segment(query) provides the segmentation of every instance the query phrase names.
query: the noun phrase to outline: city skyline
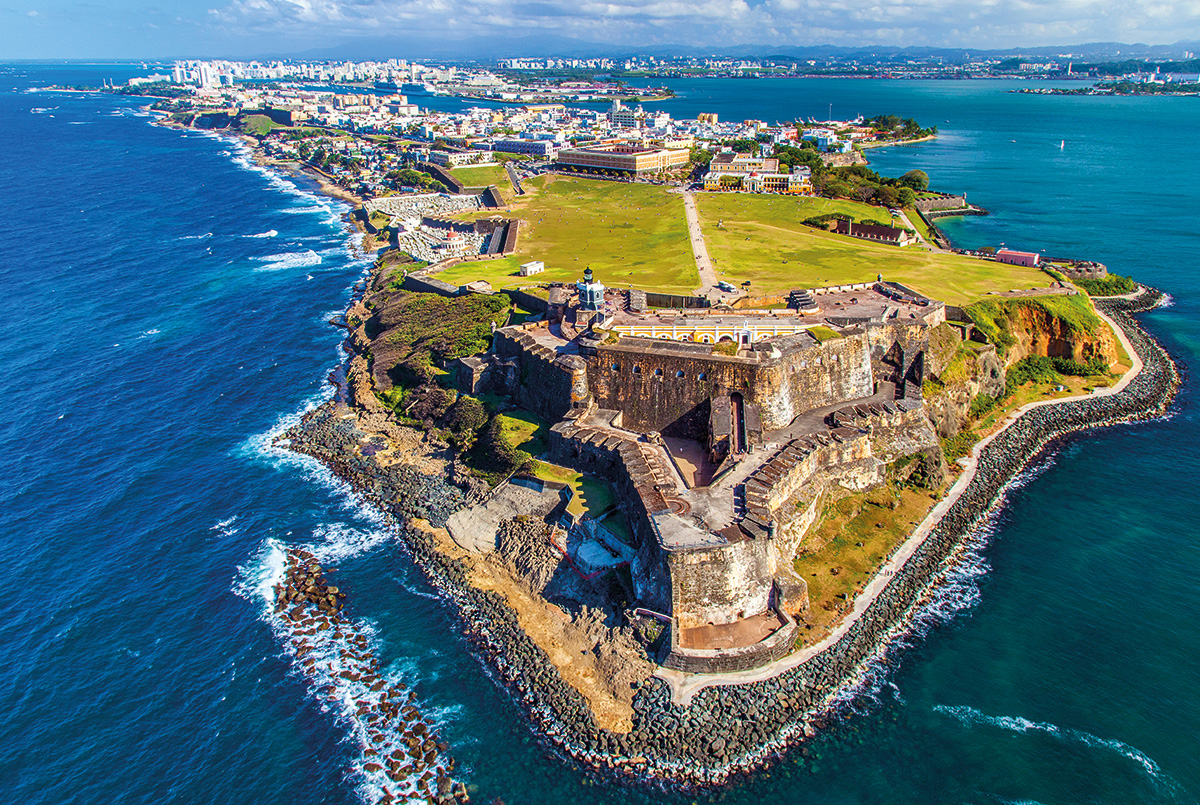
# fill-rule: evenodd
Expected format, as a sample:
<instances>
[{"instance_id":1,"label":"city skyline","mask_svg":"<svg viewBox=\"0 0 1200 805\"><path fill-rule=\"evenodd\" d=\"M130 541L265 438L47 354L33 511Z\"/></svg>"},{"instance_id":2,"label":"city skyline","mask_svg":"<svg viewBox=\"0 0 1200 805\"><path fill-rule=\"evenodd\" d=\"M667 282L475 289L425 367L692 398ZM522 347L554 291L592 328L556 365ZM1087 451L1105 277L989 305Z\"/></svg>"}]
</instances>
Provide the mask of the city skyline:
<instances>
[{"instance_id":1,"label":"city skyline","mask_svg":"<svg viewBox=\"0 0 1200 805\"><path fill-rule=\"evenodd\" d=\"M456 46L466 58L473 49L491 50L488 56L549 54L504 52L505 47L588 48L695 48L839 46L863 47L1032 48L1087 42L1134 42L1164 45L1200 38L1200 3L1190 2L1083 0L1067 3L1008 0L971 8L941 0L878 3L873 0L836 0L820 3L809 0L705 0L697 5L674 2L519 2L515 0L440 0L432 4L383 0L183 0L168 7L116 0L93 3L10 0L0 8L0 59L244 57L303 55L320 48L337 52L339 58L374 57L379 49L394 46L398 57L455 57Z\"/></svg>"}]
</instances>

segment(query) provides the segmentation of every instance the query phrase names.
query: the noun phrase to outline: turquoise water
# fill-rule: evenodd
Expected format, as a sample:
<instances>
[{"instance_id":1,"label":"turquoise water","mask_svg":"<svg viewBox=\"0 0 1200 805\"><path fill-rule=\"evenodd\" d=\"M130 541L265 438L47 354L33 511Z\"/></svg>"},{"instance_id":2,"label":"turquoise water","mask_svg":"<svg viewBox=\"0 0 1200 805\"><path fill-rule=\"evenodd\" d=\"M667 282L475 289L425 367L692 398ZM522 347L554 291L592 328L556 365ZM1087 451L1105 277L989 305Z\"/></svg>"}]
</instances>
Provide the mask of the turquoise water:
<instances>
[{"instance_id":1,"label":"turquoise water","mask_svg":"<svg viewBox=\"0 0 1200 805\"><path fill-rule=\"evenodd\" d=\"M646 802L647 793L587 785L580 774L542 751L467 650L449 613L410 570L404 551L317 465L269 449L269 437L328 394L324 375L339 361L338 333L324 322L344 306L366 266L343 226L344 206L318 198L303 183L260 172L227 140L152 127L129 100L11 92L8 88L124 76L115 68L0 66L0 183L6 189L0 255L5 333L0 359L13 391L0 431L1 649L0 781L10 802L361 802L352 723L319 703L288 663L270 622L261 585L280 546L305 543L327 557L389 675L415 687L421 708L439 720L477 802ZM1172 419L1087 433L1054 450L1016 490L906 649L894 653L836 727L768 773L715 795L722 802L1194 802L1200 792L1200 676L1194 654L1200 633L1199 552L1194 512L1199 439L1190 373ZM1186 366L1197 353L1195 178L1198 99L1081 99L1011 95L995 82L794 81L676 82L680 97L664 104L677 117L710 110L734 119L850 113L897 112L940 125L937 142L871 154L874 165L888 174L923 167L939 188L964 192L994 214L945 226L962 245L1007 245L1094 258L1169 291L1175 303L1144 318Z\"/></svg>"}]
</instances>

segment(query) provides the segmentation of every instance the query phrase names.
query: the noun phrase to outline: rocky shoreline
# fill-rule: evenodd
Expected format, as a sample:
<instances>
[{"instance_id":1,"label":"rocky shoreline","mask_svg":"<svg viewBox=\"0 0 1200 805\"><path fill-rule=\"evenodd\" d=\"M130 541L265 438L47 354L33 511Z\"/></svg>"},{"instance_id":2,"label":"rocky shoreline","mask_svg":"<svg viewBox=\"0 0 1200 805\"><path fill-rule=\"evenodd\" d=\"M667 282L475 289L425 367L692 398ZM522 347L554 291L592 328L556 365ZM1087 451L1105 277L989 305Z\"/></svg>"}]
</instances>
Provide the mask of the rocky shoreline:
<instances>
[{"instance_id":1,"label":"rocky shoreline","mask_svg":"<svg viewBox=\"0 0 1200 805\"><path fill-rule=\"evenodd\" d=\"M1158 306L1163 294L1149 289L1136 298L1097 299L1095 304L1123 329L1144 367L1120 393L1071 400L1026 411L982 449L972 481L876 599L836 642L803 664L765 681L703 689L685 705L673 705L668 684L652 677L635 692L632 731L623 734L597 728L586 700L519 626L516 614L500 594L472 587L464 564L439 550L434 535L420 521L439 527L466 500L463 492L442 474L426 474L403 462L383 465L368 446L383 443L376 430L388 430L374 400L354 401L368 392L353 380L366 364L360 355L350 358L347 402L331 401L304 416L303 422L281 437L291 449L317 458L387 515L430 583L454 605L482 666L509 694L534 731L547 745L593 774L643 784L704 788L771 763L820 725L839 696L854 686L865 668L904 630L955 558L967 534L996 505L1006 487L1050 441L1080 429L1163 415L1179 383L1178 371L1164 349L1142 330L1132 315Z\"/></svg>"}]
</instances>

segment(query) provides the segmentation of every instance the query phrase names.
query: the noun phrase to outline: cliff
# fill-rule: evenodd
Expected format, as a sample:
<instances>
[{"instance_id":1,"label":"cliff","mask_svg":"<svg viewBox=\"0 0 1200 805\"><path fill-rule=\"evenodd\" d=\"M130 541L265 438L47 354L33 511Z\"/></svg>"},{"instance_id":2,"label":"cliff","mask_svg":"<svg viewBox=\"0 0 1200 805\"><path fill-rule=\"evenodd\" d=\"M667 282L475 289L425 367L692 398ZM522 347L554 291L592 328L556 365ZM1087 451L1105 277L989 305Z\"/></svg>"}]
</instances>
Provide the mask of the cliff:
<instances>
[{"instance_id":1,"label":"cliff","mask_svg":"<svg viewBox=\"0 0 1200 805\"><path fill-rule=\"evenodd\" d=\"M1117 362L1119 354L1116 340L1111 331L1097 315L1086 296L1076 295L993 299L971 305L966 311L973 320L973 328L948 323L937 326L931 333L927 367L925 402L928 416L940 438L949 438L963 430L969 420L972 401L978 396L1001 397L1006 392L1007 370L1025 358L1036 356L1070 359L1085 364L1096 358L1111 366ZM971 340L964 339L964 332L972 332Z\"/></svg>"},{"instance_id":2,"label":"cliff","mask_svg":"<svg viewBox=\"0 0 1200 805\"><path fill-rule=\"evenodd\" d=\"M1066 296L1045 296L988 300L971 305L966 309L979 331L1005 356L1005 366L1011 366L1023 358L1031 356L1062 357L1085 363L1094 358L1100 358L1110 365L1116 363L1118 355L1117 343L1110 330L1096 314L1089 299L1081 294Z\"/></svg>"}]
</instances>

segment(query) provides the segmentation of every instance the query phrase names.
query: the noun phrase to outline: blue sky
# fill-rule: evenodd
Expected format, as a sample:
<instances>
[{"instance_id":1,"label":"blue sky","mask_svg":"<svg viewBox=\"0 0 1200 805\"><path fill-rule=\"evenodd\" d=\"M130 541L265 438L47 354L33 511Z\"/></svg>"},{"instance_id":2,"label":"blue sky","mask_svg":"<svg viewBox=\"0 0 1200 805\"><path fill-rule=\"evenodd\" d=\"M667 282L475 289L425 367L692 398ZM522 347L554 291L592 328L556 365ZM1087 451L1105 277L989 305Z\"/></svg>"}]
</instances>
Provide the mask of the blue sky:
<instances>
[{"instance_id":1,"label":"blue sky","mask_svg":"<svg viewBox=\"0 0 1200 805\"><path fill-rule=\"evenodd\" d=\"M493 36L527 36L544 32L591 41L633 45L668 43L721 46L739 43L1007 47L1110 41L1165 43L1200 38L1200 0L805 0L396 0L179 0L169 3L146 0L0 0L0 58L157 58L211 56L253 56L337 45L358 39Z\"/></svg>"}]
</instances>

